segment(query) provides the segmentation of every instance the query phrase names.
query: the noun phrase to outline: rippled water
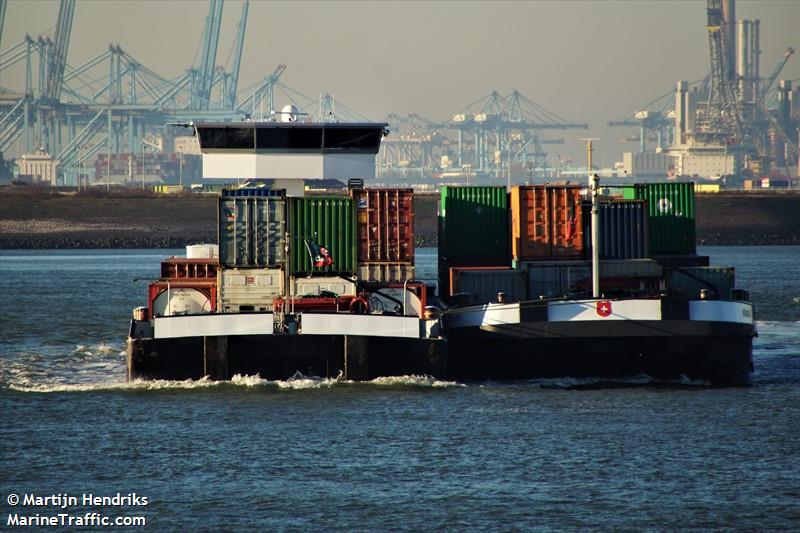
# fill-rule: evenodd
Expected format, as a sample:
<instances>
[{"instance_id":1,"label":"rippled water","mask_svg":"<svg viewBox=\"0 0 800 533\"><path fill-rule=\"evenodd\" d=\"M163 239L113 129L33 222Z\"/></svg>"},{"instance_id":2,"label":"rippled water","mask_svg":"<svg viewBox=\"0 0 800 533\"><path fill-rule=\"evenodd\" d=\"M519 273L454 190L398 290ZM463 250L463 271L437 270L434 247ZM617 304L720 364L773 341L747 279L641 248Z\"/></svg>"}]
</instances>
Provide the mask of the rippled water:
<instances>
[{"instance_id":1,"label":"rippled water","mask_svg":"<svg viewBox=\"0 0 800 533\"><path fill-rule=\"evenodd\" d=\"M147 280L157 275L163 251L0 252L0 288L7 299L0 309L0 402L4 432L0 443L0 520L5 528L9 512L54 514L55 508L10 507L7 494L138 494L148 496L148 507L93 508L103 514L146 515L149 530L283 529L298 530L476 530L689 529L792 530L800 523L800 299L797 271L798 247L704 248L720 264L735 264L740 286L750 289L759 315L753 387L742 389L711 389L692 382L652 383L645 375L612 384L590 380L547 380L510 384L460 384L423 377L388 378L366 383L345 383L302 376L281 383L241 376L230 382L124 382L124 340L131 308L144 303ZM418 265L424 277L435 269L435 250L418 251ZM67 510L80 515L88 509L78 506Z\"/></svg>"}]
</instances>

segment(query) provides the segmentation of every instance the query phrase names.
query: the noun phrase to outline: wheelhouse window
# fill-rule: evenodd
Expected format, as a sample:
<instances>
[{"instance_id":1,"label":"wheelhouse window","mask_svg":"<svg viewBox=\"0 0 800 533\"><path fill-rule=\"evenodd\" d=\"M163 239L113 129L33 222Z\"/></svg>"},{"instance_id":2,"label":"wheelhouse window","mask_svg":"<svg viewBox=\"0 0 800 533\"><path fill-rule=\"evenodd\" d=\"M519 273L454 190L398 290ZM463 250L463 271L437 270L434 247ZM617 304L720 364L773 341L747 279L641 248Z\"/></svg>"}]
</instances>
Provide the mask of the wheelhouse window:
<instances>
[{"instance_id":1,"label":"wheelhouse window","mask_svg":"<svg viewBox=\"0 0 800 533\"><path fill-rule=\"evenodd\" d=\"M382 133L382 128L370 127L332 127L325 130L324 147L326 151L353 151L377 153L380 144Z\"/></svg>"},{"instance_id":2,"label":"wheelhouse window","mask_svg":"<svg viewBox=\"0 0 800 533\"><path fill-rule=\"evenodd\" d=\"M238 126L228 127L198 127L198 137L201 148L206 149L242 149L253 150L255 143L255 132L253 126L236 127Z\"/></svg>"},{"instance_id":3,"label":"wheelhouse window","mask_svg":"<svg viewBox=\"0 0 800 533\"><path fill-rule=\"evenodd\" d=\"M267 150L276 149L283 150L287 149L294 150L306 150L318 152L322 149L322 129L318 127L264 127L257 128L256 141L256 148L260 150Z\"/></svg>"}]
</instances>

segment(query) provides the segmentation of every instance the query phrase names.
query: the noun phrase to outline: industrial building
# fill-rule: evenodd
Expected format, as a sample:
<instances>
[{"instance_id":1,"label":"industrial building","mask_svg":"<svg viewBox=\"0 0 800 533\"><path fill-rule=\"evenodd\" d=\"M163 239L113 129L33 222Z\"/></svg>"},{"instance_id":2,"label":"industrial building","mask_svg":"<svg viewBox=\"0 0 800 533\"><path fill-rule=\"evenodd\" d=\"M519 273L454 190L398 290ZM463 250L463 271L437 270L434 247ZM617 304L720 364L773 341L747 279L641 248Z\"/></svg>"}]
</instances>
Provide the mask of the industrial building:
<instances>
[{"instance_id":1,"label":"industrial building","mask_svg":"<svg viewBox=\"0 0 800 533\"><path fill-rule=\"evenodd\" d=\"M630 119L609 122L609 126L639 126L640 153L624 153L622 165L626 173L645 180L664 171L665 155L671 159L666 163L668 176L677 178L719 180L734 186L742 185L743 180L764 175L798 176L798 129L800 125L800 93L790 80L778 80L780 73L796 51L788 46L769 77L761 77L761 27L760 20L735 20L735 0L707 0L706 23L709 44L710 72L705 79L695 83L678 81L675 91L652 102L654 108L636 112ZM645 150L645 139L654 135L658 138L655 150Z\"/></svg>"}]
</instances>

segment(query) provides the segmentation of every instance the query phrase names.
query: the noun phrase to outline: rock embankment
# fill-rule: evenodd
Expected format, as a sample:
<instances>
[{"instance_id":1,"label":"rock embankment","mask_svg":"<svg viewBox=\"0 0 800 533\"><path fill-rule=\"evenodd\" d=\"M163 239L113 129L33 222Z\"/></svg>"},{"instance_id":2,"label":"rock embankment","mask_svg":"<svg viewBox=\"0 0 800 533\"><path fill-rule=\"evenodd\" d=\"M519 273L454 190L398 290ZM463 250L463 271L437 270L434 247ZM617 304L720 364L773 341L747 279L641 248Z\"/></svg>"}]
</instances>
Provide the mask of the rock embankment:
<instances>
[{"instance_id":1,"label":"rock embankment","mask_svg":"<svg viewBox=\"0 0 800 533\"><path fill-rule=\"evenodd\" d=\"M68 195L26 192L28 193L0 193L0 249L128 248L174 248L196 243L216 241L216 197L191 194L175 196L161 196L126 193L103 195L97 193ZM716 245L800 245L800 193L732 194L697 195L697 244ZM437 242L437 195L418 194L415 199L415 242L417 246L435 246Z\"/></svg>"}]
</instances>

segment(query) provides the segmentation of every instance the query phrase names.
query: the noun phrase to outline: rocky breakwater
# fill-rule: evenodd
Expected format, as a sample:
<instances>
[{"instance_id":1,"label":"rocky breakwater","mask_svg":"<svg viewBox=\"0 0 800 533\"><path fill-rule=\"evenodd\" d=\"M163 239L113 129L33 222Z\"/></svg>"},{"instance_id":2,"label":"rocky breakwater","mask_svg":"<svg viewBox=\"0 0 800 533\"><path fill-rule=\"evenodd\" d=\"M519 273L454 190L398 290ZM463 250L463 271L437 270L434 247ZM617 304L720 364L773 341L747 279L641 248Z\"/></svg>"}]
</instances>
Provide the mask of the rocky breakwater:
<instances>
[{"instance_id":1,"label":"rocky breakwater","mask_svg":"<svg viewBox=\"0 0 800 533\"><path fill-rule=\"evenodd\" d=\"M9 249L127 248L173 248L195 243L216 241L216 201L214 197L198 195L155 196L147 193L125 192L106 194L95 193L61 194L26 191L0 194L0 248Z\"/></svg>"}]
</instances>

